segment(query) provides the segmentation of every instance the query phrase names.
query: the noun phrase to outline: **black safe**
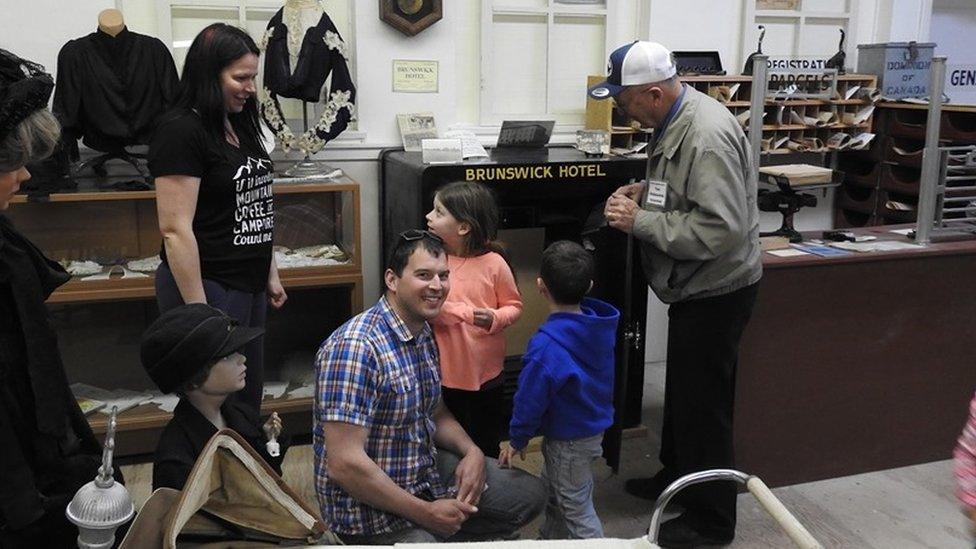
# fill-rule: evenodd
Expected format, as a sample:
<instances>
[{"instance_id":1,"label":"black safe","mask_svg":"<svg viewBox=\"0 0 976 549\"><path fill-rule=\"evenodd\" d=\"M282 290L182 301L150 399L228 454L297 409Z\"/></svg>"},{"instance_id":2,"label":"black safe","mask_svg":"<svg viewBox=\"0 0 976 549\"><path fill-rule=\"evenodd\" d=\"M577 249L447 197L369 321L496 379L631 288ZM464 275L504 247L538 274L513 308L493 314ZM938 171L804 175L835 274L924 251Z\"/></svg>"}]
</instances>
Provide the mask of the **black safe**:
<instances>
[{"instance_id":1,"label":"black safe","mask_svg":"<svg viewBox=\"0 0 976 549\"><path fill-rule=\"evenodd\" d=\"M541 149L492 149L490 158L456 164L436 165L423 164L421 153L387 150L381 156L380 197L382 251L381 266L402 231L426 227L425 215L431 210L435 191L444 184L457 180L477 181L489 186L496 196L501 218L499 240L509 246L510 237L519 237L520 250L509 249L510 255L525 258L516 274L525 304L522 319L506 332L518 326L523 333L534 332L546 312L535 311L536 320L527 319L529 303L534 294L539 258L545 246L557 240L566 239L582 243L595 256L596 278L590 295L613 304L621 313L616 345L615 422L604 437L604 455L614 471L618 469L622 429L640 425L644 362L644 336L648 287L641 271L638 248L625 234L602 223L603 203L617 187L644 177L646 161L642 159L590 158L571 147L550 147ZM521 351L510 344L505 366L506 407L509 411L521 366Z\"/></svg>"}]
</instances>

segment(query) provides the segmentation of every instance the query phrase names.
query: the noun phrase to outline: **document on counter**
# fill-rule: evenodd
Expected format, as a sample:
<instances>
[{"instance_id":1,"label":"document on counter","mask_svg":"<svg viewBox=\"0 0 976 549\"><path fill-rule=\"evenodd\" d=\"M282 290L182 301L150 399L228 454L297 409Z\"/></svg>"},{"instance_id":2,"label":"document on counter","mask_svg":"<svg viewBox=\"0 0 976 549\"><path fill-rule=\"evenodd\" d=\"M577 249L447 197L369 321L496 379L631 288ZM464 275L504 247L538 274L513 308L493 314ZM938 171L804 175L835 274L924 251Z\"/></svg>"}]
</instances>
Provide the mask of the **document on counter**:
<instances>
[{"instance_id":1,"label":"document on counter","mask_svg":"<svg viewBox=\"0 0 976 549\"><path fill-rule=\"evenodd\" d=\"M892 251L901 250L920 249L924 247L918 244L906 242L894 241L884 241L875 243L875 249L878 251Z\"/></svg>"},{"instance_id":2,"label":"document on counter","mask_svg":"<svg viewBox=\"0 0 976 549\"><path fill-rule=\"evenodd\" d=\"M871 241L867 242L840 242L830 243L831 247L858 252L867 252L894 251L923 248L919 244L897 241Z\"/></svg>"},{"instance_id":3,"label":"document on counter","mask_svg":"<svg viewBox=\"0 0 976 549\"><path fill-rule=\"evenodd\" d=\"M477 137L473 132L466 130L451 130L444 133L444 137L449 138L460 139L462 146L462 157L465 159L482 157L486 158L489 156L485 148L479 141Z\"/></svg>"},{"instance_id":4,"label":"document on counter","mask_svg":"<svg viewBox=\"0 0 976 549\"><path fill-rule=\"evenodd\" d=\"M780 257L793 257L806 255L810 255L809 253L797 249L791 248L783 248L785 249L766 250L769 254Z\"/></svg>"},{"instance_id":5,"label":"document on counter","mask_svg":"<svg viewBox=\"0 0 976 549\"><path fill-rule=\"evenodd\" d=\"M792 244L791 246L796 249L822 257L834 257L851 255L851 252L827 246L807 243L801 244Z\"/></svg>"}]
</instances>

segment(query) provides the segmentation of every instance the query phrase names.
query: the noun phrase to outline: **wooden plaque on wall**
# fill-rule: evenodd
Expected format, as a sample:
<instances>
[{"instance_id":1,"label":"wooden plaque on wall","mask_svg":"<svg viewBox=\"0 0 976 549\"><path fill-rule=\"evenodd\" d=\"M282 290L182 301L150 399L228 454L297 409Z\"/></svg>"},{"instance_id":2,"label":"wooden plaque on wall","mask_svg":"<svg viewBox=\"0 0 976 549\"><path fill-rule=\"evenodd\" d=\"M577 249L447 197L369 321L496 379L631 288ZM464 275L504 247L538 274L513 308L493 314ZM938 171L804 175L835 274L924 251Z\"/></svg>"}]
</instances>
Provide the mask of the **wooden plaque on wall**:
<instances>
[{"instance_id":1,"label":"wooden plaque on wall","mask_svg":"<svg viewBox=\"0 0 976 549\"><path fill-rule=\"evenodd\" d=\"M413 36L437 22L442 18L442 0L379 0L380 19L409 36Z\"/></svg>"}]
</instances>

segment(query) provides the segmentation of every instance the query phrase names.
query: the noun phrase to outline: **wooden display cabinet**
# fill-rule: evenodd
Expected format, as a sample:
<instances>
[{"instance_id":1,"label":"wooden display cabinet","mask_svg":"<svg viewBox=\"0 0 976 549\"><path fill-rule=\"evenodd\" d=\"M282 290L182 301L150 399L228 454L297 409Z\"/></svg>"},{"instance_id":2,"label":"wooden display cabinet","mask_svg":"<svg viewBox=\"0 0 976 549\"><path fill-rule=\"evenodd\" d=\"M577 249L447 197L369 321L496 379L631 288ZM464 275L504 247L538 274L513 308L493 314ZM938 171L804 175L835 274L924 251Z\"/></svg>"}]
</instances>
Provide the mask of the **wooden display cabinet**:
<instances>
[{"instance_id":1,"label":"wooden display cabinet","mask_svg":"<svg viewBox=\"0 0 976 549\"><path fill-rule=\"evenodd\" d=\"M305 381L313 380L311 359L320 341L345 320L363 309L363 285L360 234L360 185L345 177L337 182L275 184L275 251L331 244L339 246L348 260L340 264L288 267L279 260L279 273L290 298L281 312L270 310L265 360L265 380L281 380L297 371ZM138 362L138 340L142 331L157 315L153 275L122 278L121 267L111 267L117 272L105 280L86 280L78 275L54 292L48 300L69 379L108 389L122 388L142 391L154 388ZM55 193L38 202L21 195L15 197L7 213L16 226L54 260L92 260L107 266L120 266L131 260L157 254L160 246L154 191L105 191L81 186L77 192ZM154 451L157 435L172 415L152 404L145 404L119 414L117 452L121 456L145 455ZM283 398L264 400L261 413L280 412L288 433L306 434L311 424L312 397ZM97 411L87 417L97 435L104 435L108 417Z\"/></svg>"},{"instance_id":2,"label":"wooden display cabinet","mask_svg":"<svg viewBox=\"0 0 976 549\"><path fill-rule=\"evenodd\" d=\"M763 144L762 154L791 154L797 152L782 145L778 147L772 146L786 138L785 143L817 138L826 145L831 135L839 132L852 135L873 131L873 114L860 123L852 124L843 122L871 104L869 100L861 98L824 100L814 99L765 100L765 114L762 134ZM679 79L699 91L712 96L721 102L737 117L746 117L749 110L752 82L752 76L684 76ZM585 128L590 129L602 129L610 132L613 146L627 146L634 136L644 132L637 123L614 118L614 101L599 101L587 98ZM876 84L876 77L872 75L845 74L837 76L837 92L842 98L851 87L874 88ZM816 118L824 113L830 115L830 123L821 126L791 121L793 112L801 119ZM589 76L588 87L605 80L604 76ZM825 149L808 152L830 152ZM735 92L731 94L726 93L734 88Z\"/></svg>"}]
</instances>

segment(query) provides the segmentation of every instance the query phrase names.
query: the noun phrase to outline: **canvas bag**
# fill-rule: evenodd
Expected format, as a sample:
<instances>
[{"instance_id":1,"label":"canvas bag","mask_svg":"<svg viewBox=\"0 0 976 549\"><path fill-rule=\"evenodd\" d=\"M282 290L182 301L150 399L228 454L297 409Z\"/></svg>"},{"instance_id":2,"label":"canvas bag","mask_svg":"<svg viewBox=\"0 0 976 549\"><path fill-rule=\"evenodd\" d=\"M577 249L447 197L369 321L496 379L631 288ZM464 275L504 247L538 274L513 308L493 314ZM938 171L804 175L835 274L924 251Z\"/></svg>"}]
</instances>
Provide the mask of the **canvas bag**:
<instances>
[{"instance_id":1,"label":"canvas bag","mask_svg":"<svg viewBox=\"0 0 976 549\"><path fill-rule=\"evenodd\" d=\"M220 547L224 546L245 547L249 545L265 547L281 543L289 545L327 545L340 543L315 515L238 433L224 428L211 438L194 465L182 491L164 488L155 491L140 511L121 545L120 549L173 549L192 546Z\"/></svg>"}]
</instances>

